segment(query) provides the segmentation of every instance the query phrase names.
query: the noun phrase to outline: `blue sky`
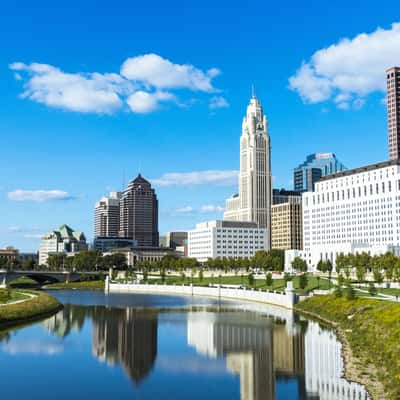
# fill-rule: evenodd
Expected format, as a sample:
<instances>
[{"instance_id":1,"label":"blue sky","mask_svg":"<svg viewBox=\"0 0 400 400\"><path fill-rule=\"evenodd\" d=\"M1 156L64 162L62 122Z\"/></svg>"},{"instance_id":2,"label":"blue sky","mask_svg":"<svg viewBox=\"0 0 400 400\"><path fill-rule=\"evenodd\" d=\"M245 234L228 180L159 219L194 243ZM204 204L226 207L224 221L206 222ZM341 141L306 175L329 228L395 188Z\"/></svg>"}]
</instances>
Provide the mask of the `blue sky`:
<instances>
[{"instance_id":1,"label":"blue sky","mask_svg":"<svg viewBox=\"0 0 400 400\"><path fill-rule=\"evenodd\" d=\"M1 97L0 140L2 151L0 159L0 246L13 245L25 251L38 249L40 235L64 223L84 232L92 239L94 202L109 191L121 189L123 182L135 177L138 171L155 182L160 206L160 233L176 229L189 229L198 221L221 217L225 198L237 190L233 172L239 168L239 141L242 120L253 83L269 120L272 149L272 167L275 187L292 187L292 169L310 153L333 151L348 168L384 160L387 156L386 110L384 104L385 68L400 63L400 27L393 12L399 5L395 2L337 1L331 4L316 1L284 3L285 8L273 2L201 1L97 1L71 0L67 2L41 1L4 2L0 15L0 50Z\"/></svg>"}]
</instances>

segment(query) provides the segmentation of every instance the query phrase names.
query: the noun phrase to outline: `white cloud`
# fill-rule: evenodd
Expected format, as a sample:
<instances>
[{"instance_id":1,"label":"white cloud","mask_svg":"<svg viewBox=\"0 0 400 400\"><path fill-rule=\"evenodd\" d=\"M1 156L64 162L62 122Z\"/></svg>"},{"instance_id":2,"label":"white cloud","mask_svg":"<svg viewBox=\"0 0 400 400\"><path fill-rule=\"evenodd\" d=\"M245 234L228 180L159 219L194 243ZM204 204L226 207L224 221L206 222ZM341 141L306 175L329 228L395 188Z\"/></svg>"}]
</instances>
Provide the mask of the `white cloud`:
<instances>
[{"instance_id":1,"label":"white cloud","mask_svg":"<svg viewBox=\"0 0 400 400\"><path fill-rule=\"evenodd\" d=\"M14 73L14 78L23 83L24 90L20 96L51 107L76 112L87 113L110 114L124 108L136 113L148 113L158 110L162 102L173 102L183 107L188 103L192 104L196 100L183 98L181 102L171 91L175 89L186 89L199 92L214 93L218 91L213 85L212 80L221 72L215 68L204 71L189 64L176 64L156 54L146 54L140 56L129 58L122 64L120 73L100 73L96 72L86 73L79 72L75 73L64 72L60 68L48 64L15 62L8 66ZM210 103L215 108L228 106L228 102L223 97L213 97Z\"/></svg>"},{"instance_id":2,"label":"white cloud","mask_svg":"<svg viewBox=\"0 0 400 400\"><path fill-rule=\"evenodd\" d=\"M181 207L176 209L175 212L181 214L188 214L192 215L201 213L202 214L224 212L225 208L217 205L204 205L197 208L195 208L191 206L187 206Z\"/></svg>"},{"instance_id":3,"label":"white cloud","mask_svg":"<svg viewBox=\"0 0 400 400\"><path fill-rule=\"evenodd\" d=\"M125 93L133 88L133 85L117 74L106 74L92 73L88 74L74 73L66 73L51 65L34 63L29 65L22 63L14 63L9 66L13 70L27 73L28 77L24 85L25 90L21 96L46 105L52 107L76 112L108 114L120 109L123 105L120 95Z\"/></svg>"},{"instance_id":4,"label":"white cloud","mask_svg":"<svg viewBox=\"0 0 400 400\"><path fill-rule=\"evenodd\" d=\"M209 108L212 109L223 108L227 108L229 107L229 103L228 102L224 97L220 96L215 96L211 98L209 102Z\"/></svg>"},{"instance_id":5,"label":"white cloud","mask_svg":"<svg viewBox=\"0 0 400 400\"><path fill-rule=\"evenodd\" d=\"M200 212L203 213L212 213L221 212L225 211L225 208L221 206L215 205L205 205L200 207Z\"/></svg>"},{"instance_id":6,"label":"white cloud","mask_svg":"<svg viewBox=\"0 0 400 400\"><path fill-rule=\"evenodd\" d=\"M121 75L132 81L140 82L158 88L163 89L184 88L197 91L212 92L215 90L212 84L212 79L219 74L219 70L215 68L210 69L205 72L189 64L176 64L156 54L147 54L127 59L123 64L121 68Z\"/></svg>"},{"instance_id":7,"label":"white cloud","mask_svg":"<svg viewBox=\"0 0 400 400\"><path fill-rule=\"evenodd\" d=\"M176 101L176 97L172 94L167 92L158 92L150 93L143 91L137 91L131 95L127 98L127 102L131 110L136 113L149 113L157 110L162 102L171 101Z\"/></svg>"},{"instance_id":8,"label":"white cloud","mask_svg":"<svg viewBox=\"0 0 400 400\"><path fill-rule=\"evenodd\" d=\"M70 200L74 198L67 192L60 190L23 190L19 189L8 193L8 199L14 201L22 202L26 201L39 202L43 202L57 200Z\"/></svg>"},{"instance_id":9,"label":"white cloud","mask_svg":"<svg viewBox=\"0 0 400 400\"><path fill-rule=\"evenodd\" d=\"M228 186L237 184L238 175L238 171L232 170L209 170L207 171L201 171L178 173L169 173L163 174L160 178L151 180L153 184L159 186L181 186L204 185L219 185Z\"/></svg>"},{"instance_id":10,"label":"white cloud","mask_svg":"<svg viewBox=\"0 0 400 400\"><path fill-rule=\"evenodd\" d=\"M192 213L194 210L194 208L190 206L185 206L183 207L178 208L174 211L176 211L176 213L183 213L181 214Z\"/></svg>"},{"instance_id":11,"label":"white cloud","mask_svg":"<svg viewBox=\"0 0 400 400\"><path fill-rule=\"evenodd\" d=\"M36 232L40 230L39 228L35 227L29 228L17 226L12 226L7 228L8 232L15 233L21 233L32 232Z\"/></svg>"},{"instance_id":12,"label":"white cloud","mask_svg":"<svg viewBox=\"0 0 400 400\"><path fill-rule=\"evenodd\" d=\"M317 103L329 100L333 100L337 107L342 109L359 108L364 104L366 96L374 92L385 92L386 88L385 69L400 63L400 23L393 23L390 29L378 29L370 34L362 33L351 39L345 38L330 46L316 51L308 62L303 63L294 76L290 77L289 82L290 88L298 93L305 103Z\"/></svg>"}]
</instances>

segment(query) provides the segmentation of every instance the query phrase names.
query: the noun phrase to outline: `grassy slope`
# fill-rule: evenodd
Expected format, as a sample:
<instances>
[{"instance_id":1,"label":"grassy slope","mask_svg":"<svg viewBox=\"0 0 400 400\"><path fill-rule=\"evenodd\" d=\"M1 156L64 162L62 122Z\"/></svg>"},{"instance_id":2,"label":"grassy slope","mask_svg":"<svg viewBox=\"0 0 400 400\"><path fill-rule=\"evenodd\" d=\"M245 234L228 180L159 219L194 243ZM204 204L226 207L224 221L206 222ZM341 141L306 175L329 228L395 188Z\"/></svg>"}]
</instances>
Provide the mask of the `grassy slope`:
<instances>
[{"instance_id":1,"label":"grassy slope","mask_svg":"<svg viewBox=\"0 0 400 400\"><path fill-rule=\"evenodd\" d=\"M0 326L16 324L50 313L60 308L61 304L51 296L42 292L28 292L36 295L36 297L21 303L8 305L0 307Z\"/></svg>"},{"instance_id":2,"label":"grassy slope","mask_svg":"<svg viewBox=\"0 0 400 400\"><path fill-rule=\"evenodd\" d=\"M95 280L97 281L84 281L80 282L60 283L50 284L45 286L46 289L72 289L93 290L104 290L105 286L105 285L104 281L100 280Z\"/></svg>"},{"instance_id":3,"label":"grassy slope","mask_svg":"<svg viewBox=\"0 0 400 400\"><path fill-rule=\"evenodd\" d=\"M222 284L243 285L249 287L247 275L243 275L243 279L240 275L235 276L221 277L220 281L217 275L213 279L205 276L201 282L197 277L193 279L193 284L200 286L207 286L211 283L217 284L220 282ZM254 288L268 290L283 291L285 288L285 281L282 279L273 279L273 286L267 286L265 279L256 279ZM192 283L190 277L186 277L184 280L179 276L167 276L165 279L165 283L170 284L181 284L183 283L188 284ZM308 279L308 284L305 291L310 291L318 288L318 282L316 278L309 276ZM328 289L329 283L327 279L323 279L321 278L319 282L319 289ZM293 281L295 289L301 291L299 288L299 277L295 277ZM161 279L151 279L148 283L162 283Z\"/></svg>"},{"instance_id":4,"label":"grassy slope","mask_svg":"<svg viewBox=\"0 0 400 400\"><path fill-rule=\"evenodd\" d=\"M356 360L355 373L359 381L366 385L375 399L384 399L389 400L400 399L400 305L395 303L358 298L352 301L332 296L315 296L300 303L296 306L298 310L314 313L326 320L333 322L339 328L340 334L344 335ZM384 398L379 391L379 381L383 386L385 393Z\"/></svg>"}]
</instances>

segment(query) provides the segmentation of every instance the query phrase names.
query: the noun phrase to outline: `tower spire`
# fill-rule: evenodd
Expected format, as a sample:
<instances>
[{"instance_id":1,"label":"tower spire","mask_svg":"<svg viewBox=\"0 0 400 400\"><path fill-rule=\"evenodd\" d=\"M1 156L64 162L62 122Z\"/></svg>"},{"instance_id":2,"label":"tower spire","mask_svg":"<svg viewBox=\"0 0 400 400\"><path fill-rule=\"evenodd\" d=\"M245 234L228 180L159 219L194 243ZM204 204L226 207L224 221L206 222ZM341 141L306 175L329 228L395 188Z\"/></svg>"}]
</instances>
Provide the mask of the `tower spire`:
<instances>
[{"instance_id":1,"label":"tower spire","mask_svg":"<svg viewBox=\"0 0 400 400\"><path fill-rule=\"evenodd\" d=\"M255 95L255 88L254 83L252 83L251 88L251 97L253 98L257 97Z\"/></svg>"}]
</instances>

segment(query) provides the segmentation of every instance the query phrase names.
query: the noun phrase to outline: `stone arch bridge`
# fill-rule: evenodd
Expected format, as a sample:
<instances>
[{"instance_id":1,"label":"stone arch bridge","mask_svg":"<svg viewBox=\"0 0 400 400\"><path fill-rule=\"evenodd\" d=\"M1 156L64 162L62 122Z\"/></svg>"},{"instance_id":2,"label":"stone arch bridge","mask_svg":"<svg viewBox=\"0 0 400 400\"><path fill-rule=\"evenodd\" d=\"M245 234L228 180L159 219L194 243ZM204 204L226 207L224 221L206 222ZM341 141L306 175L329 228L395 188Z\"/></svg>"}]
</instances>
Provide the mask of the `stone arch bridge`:
<instances>
[{"instance_id":1,"label":"stone arch bridge","mask_svg":"<svg viewBox=\"0 0 400 400\"><path fill-rule=\"evenodd\" d=\"M0 270L0 287L5 287L9 283L14 280L18 278L24 277L29 278L37 282L41 285L47 284L54 283L72 282L80 280L81 276L84 275L102 274L103 272L95 271L97 272L80 272L58 271L35 271L31 270L27 271L16 271Z\"/></svg>"}]
</instances>

